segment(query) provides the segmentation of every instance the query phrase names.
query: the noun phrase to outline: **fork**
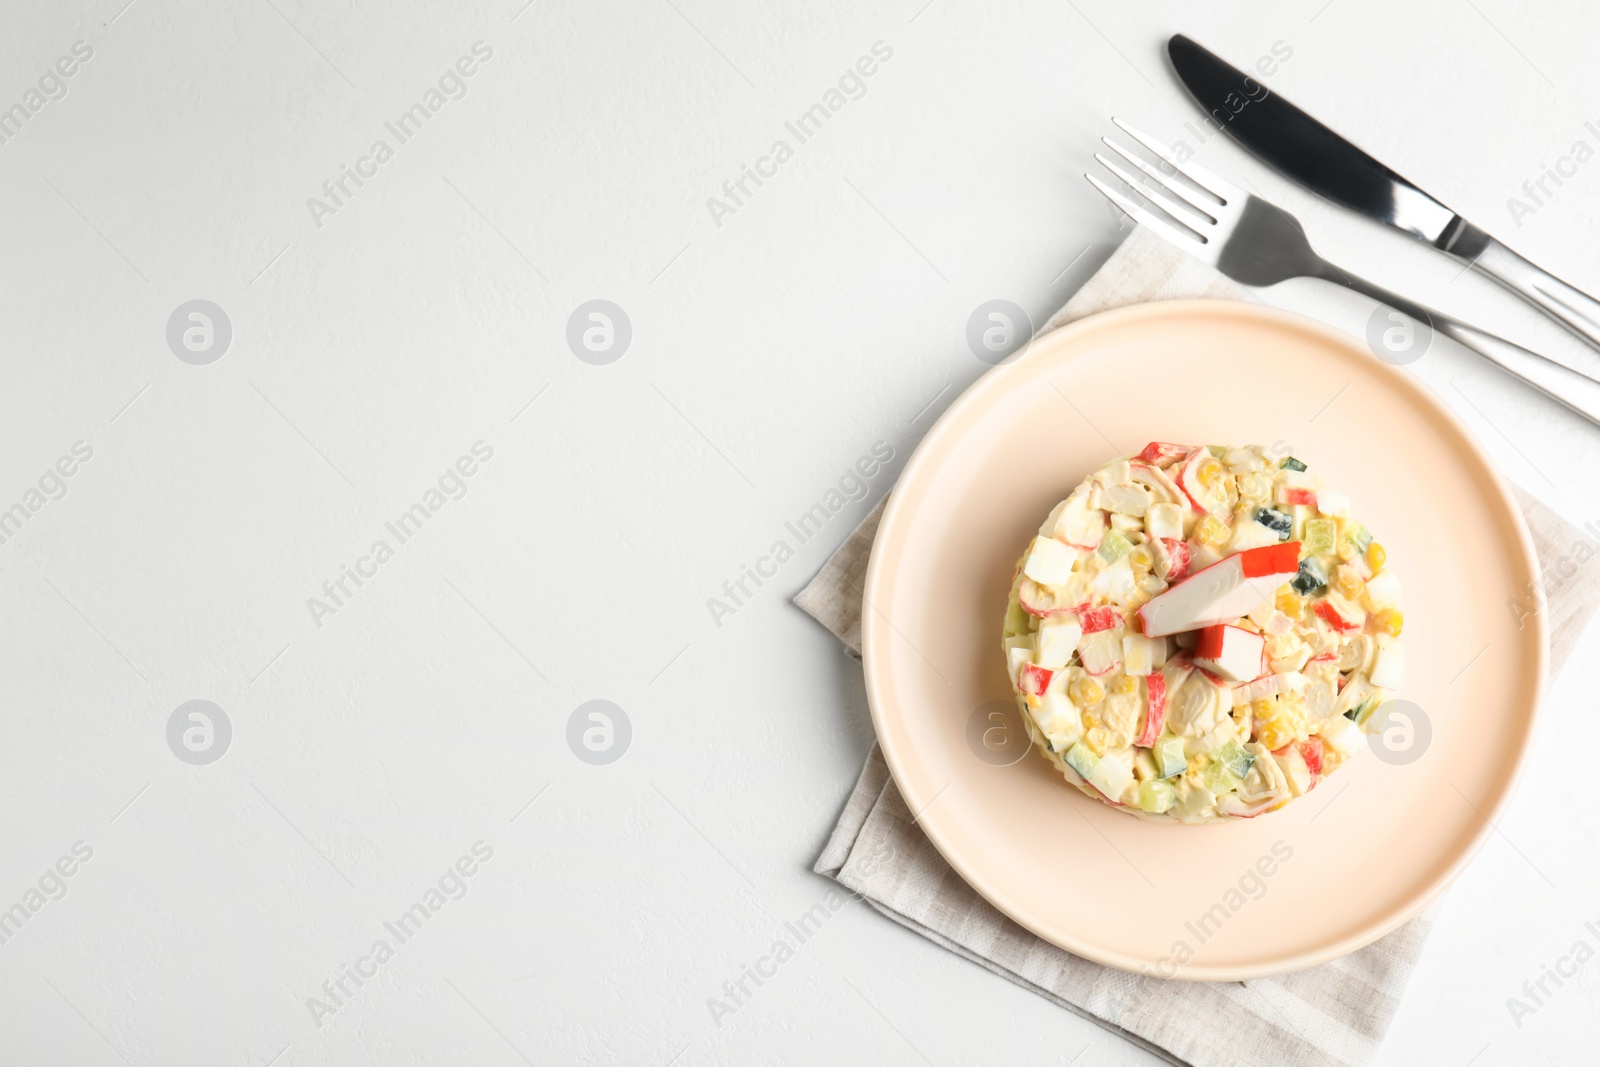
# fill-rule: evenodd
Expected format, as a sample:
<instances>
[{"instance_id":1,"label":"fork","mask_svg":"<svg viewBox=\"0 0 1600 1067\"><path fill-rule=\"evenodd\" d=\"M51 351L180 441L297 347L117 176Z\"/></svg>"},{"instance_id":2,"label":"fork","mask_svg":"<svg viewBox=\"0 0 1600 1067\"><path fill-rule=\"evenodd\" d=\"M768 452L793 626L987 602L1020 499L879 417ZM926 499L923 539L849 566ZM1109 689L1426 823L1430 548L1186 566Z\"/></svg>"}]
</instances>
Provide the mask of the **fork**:
<instances>
[{"instance_id":1,"label":"fork","mask_svg":"<svg viewBox=\"0 0 1600 1067\"><path fill-rule=\"evenodd\" d=\"M1163 214L1149 210L1088 173L1084 176L1119 209L1172 244L1236 282L1260 288L1303 276L1337 283L1391 307L1412 321L1396 323L1405 331L1414 331L1416 322L1427 324L1433 331L1453 339L1592 422L1600 426L1600 381L1530 350L1407 299L1332 264L1315 252L1298 220L1275 204L1249 193L1191 161L1180 162L1169 147L1113 117L1118 127L1209 196L1205 196L1106 137L1105 145L1157 185L1155 189L1098 152L1093 158ZM1384 333L1383 353L1375 341L1368 346L1388 363L1407 363L1421 356L1426 348L1394 354Z\"/></svg>"}]
</instances>

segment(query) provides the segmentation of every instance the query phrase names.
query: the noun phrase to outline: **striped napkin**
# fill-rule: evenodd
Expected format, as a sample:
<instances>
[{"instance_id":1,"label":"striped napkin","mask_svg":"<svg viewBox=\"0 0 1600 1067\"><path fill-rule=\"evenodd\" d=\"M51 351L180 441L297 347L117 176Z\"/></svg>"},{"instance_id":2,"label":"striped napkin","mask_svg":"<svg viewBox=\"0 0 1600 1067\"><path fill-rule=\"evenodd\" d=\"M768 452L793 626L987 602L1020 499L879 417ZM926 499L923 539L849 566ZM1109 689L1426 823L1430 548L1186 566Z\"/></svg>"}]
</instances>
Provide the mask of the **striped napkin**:
<instances>
[{"instance_id":1,"label":"striped napkin","mask_svg":"<svg viewBox=\"0 0 1600 1067\"><path fill-rule=\"evenodd\" d=\"M1086 1018L1175 1064L1193 1067L1354 1067L1371 1061L1389 1027L1410 975L1423 951L1437 905L1365 948L1329 963L1292 974L1237 983L1177 982L1116 970L1073 955L1024 930L983 899L950 868L915 823L875 744L815 870L847 887L885 915L961 956ZM1041 334L1097 311L1141 302L1198 297L1249 299L1251 294L1138 228L1101 268L1043 328ZM886 502L880 502L794 600L860 657L861 596L870 550ZM1600 598L1600 571L1586 567L1576 578L1547 591L1552 674L1562 667ZM1516 489L1539 556L1552 561L1589 538L1529 495Z\"/></svg>"}]
</instances>

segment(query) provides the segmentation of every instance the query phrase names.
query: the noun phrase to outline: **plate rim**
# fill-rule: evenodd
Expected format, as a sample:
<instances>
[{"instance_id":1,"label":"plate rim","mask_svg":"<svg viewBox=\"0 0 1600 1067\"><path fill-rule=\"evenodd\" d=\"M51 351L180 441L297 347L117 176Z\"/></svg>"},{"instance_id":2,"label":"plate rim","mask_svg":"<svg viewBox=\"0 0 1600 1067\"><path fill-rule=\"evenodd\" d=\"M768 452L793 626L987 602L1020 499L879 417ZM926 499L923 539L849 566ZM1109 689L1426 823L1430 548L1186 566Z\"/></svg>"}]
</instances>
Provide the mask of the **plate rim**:
<instances>
[{"instance_id":1,"label":"plate rim","mask_svg":"<svg viewBox=\"0 0 1600 1067\"><path fill-rule=\"evenodd\" d=\"M1423 383L1363 351L1354 337L1324 322L1296 312L1235 299L1189 298L1140 302L1092 313L1031 340L1020 355L1007 359L972 382L938 418L918 442L890 493L875 537L863 585L861 647L867 697L877 742L893 779L915 820L944 860L978 894L1012 920L1040 938L1078 956L1131 973L1150 974L1151 961L1082 942L1065 931L1052 929L1009 899L1001 887L959 854L929 811L938 794L926 798L909 791L901 753L885 741L883 676L875 666L875 651L892 625L872 606L881 601L888 564L879 549L885 531L894 530L907 497L898 490L930 463L931 450L974 403L1046 346L1056 347L1083 335L1141 320L1195 315L1265 320L1276 328L1298 331L1372 361L1380 377L1444 419L1467 445L1477 465L1490 476L1485 491L1509 518L1524 560L1537 584L1543 585L1541 565L1525 517L1499 469L1466 424ZM1536 667L1527 726L1498 796L1472 838L1429 884L1391 912L1323 946L1251 965L1179 965L1176 973L1160 977L1183 981L1239 981L1292 973L1340 958L1367 946L1421 913L1456 880L1487 842L1521 782L1542 714L1548 680L1549 634L1544 611L1534 614Z\"/></svg>"}]
</instances>

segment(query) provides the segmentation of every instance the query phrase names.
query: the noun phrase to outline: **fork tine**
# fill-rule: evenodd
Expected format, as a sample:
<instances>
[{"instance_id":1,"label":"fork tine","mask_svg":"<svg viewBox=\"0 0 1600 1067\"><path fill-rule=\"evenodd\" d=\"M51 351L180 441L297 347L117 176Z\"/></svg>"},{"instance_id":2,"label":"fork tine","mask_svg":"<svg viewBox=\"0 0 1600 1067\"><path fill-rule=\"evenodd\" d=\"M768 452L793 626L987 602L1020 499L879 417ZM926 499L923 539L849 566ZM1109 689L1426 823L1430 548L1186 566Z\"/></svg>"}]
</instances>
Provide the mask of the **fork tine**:
<instances>
[{"instance_id":1,"label":"fork tine","mask_svg":"<svg viewBox=\"0 0 1600 1067\"><path fill-rule=\"evenodd\" d=\"M1198 254L1205 249L1206 239L1183 226L1174 225L1131 201L1092 175L1084 174L1085 178L1117 207L1137 222L1150 228L1172 244Z\"/></svg>"},{"instance_id":2,"label":"fork tine","mask_svg":"<svg viewBox=\"0 0 1600 1067\"><path fill-rule=\"evenodd\" d=\"M1196 211L1182 205L1172 198L1162 195L1163 191L1171 194L1177 192L1163 183L1159 189L1155 189L1144 183L1101 154L1095 153L1093 158L1126 184L1132 190L1180 223L1201 234L1216 224L1217 219L1201 211Z\"/></svg>"},{"instance_id":3,"label":"fork tine","mask_svg":"<svg viewBox=\"0 0 1600 1067\"><path fill-rule=\"evenodd\" d=\"M1101 138L1105 145L1169 192L1181 199L1212 224L1218 221L1213 213L1217 205L1207 203L1196 193L1181 182L1175 181L1120 144L1107 138ZM1110 162L1097 154L1096 158L1110 169L1117 172ZM1127 178L1119 172L1119 177Z\"/></svg>"},{"instance_id":4,"label":"fork tine","mask_svg":"<svg viewBox=\"0 0 1600 1067\"><path fill-rule=\"evenodd\" d=\"M1133 127L1120 119L1113 117L1112 122L1146 148L1166 161L1191 180L1216 196L1225 203L1243 198L1245 192L1221 177L1193 162L1181 163L1174 158L1173 150L1168 146Z\"/></svg>"}]
</instances>

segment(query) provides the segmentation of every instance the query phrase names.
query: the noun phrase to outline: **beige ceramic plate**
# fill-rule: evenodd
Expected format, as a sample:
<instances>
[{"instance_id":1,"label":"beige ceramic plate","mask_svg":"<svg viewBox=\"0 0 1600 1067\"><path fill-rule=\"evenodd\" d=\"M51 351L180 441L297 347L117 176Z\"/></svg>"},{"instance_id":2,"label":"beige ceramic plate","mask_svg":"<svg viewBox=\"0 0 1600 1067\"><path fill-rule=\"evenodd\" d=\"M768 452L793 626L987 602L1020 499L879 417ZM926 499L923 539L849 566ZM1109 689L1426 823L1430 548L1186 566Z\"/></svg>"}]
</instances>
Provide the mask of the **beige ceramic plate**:
<instances>
[{"instance_id":1,"label":"beige ceramic plate","mask_svg":"<svg viewBox=\"0 0 1600 1067\"><path fill-rule=\"evenodd\" d=\"M1058 330L980 380L935 425L904 470L878 532L867 578L863 641L869 696L878 738L904 797L939 851L972 886L1020 924L1069 951L1122 969L1196 980L1239 980L1305 968L1361 948L1421 911L1469 861L1506 802L1530 740L1546 664L1542 617L1518 624L1506 604L1539 575L1529 535L1507 490L1469 434L1423 387L1346 337L1306 319L1241 303L1205 300L1149 304L1108 312ZM999 638L1014 562L1051 507L1114 453L1136 452L1150 441L1285 444L1354 501L1353 511L1375 531L1404 585L1408 673L1402 695L1424 709L1433 736L1414 763L1392 767L1367 752L1282 812L1219 826L1162 825L1118 813L1067 788L1036 752L1004 767L983 761L969 745L969 723L986 702L1010 699Z\"/></svg>"}]
</instances>

